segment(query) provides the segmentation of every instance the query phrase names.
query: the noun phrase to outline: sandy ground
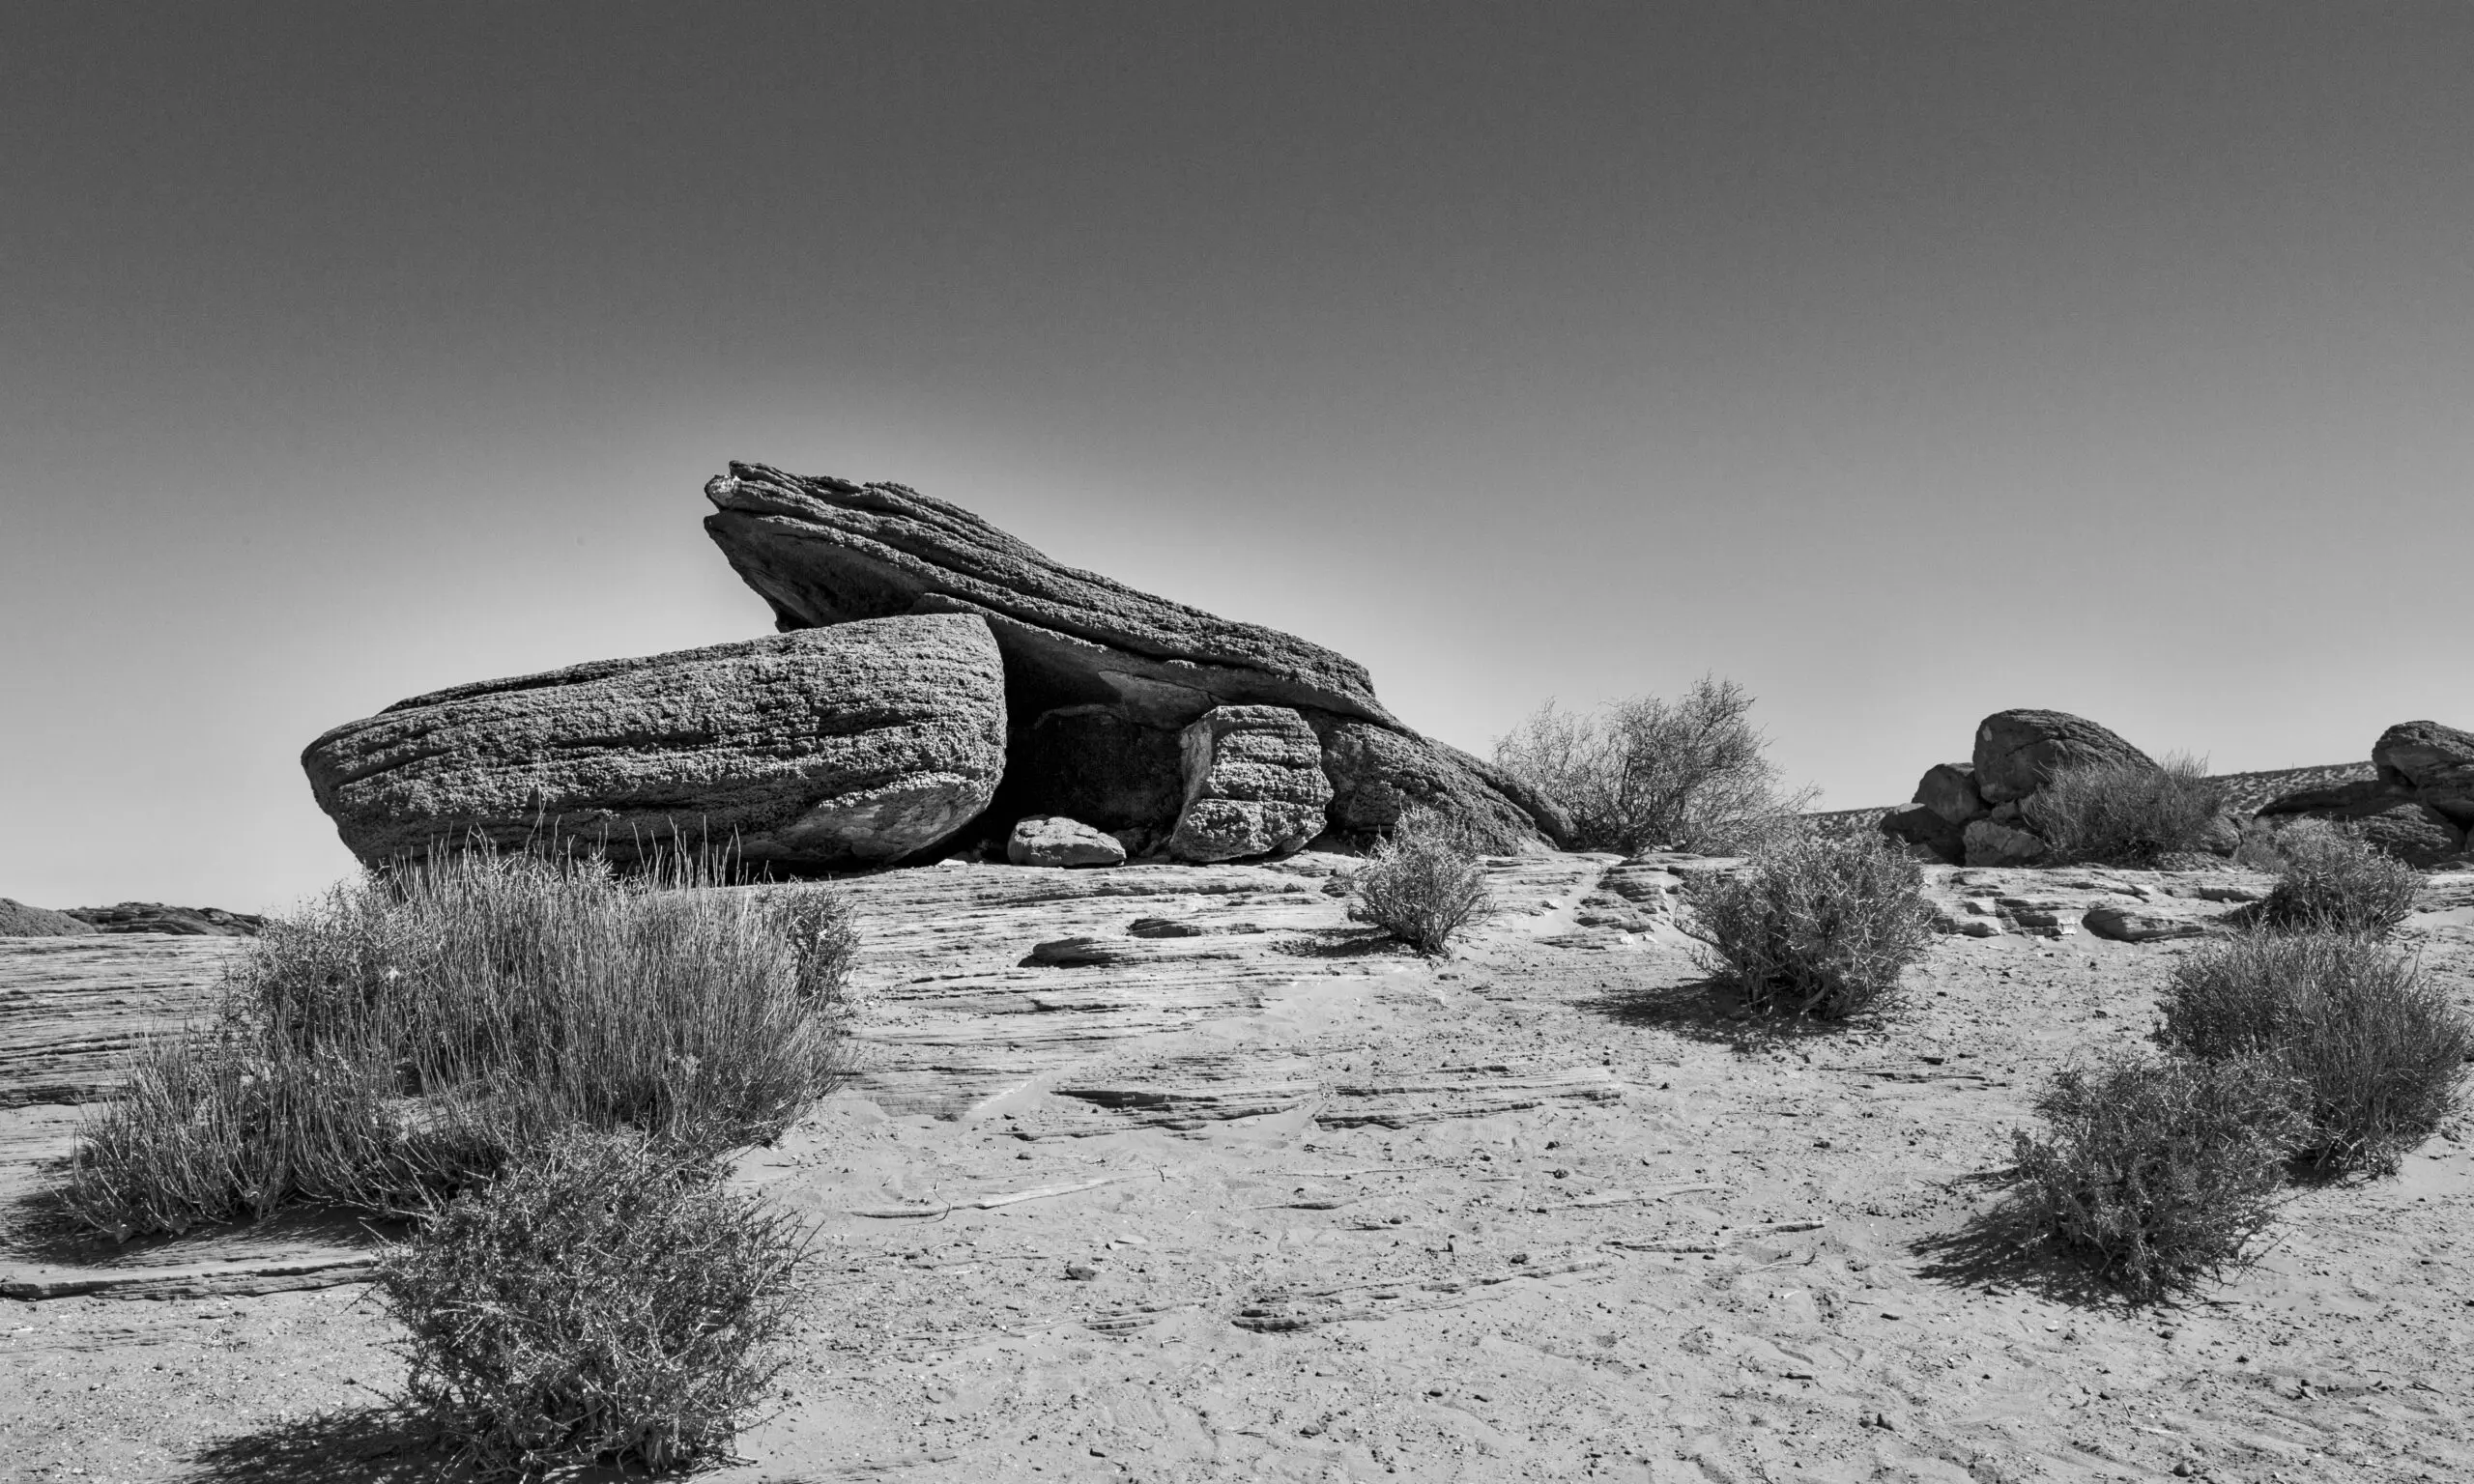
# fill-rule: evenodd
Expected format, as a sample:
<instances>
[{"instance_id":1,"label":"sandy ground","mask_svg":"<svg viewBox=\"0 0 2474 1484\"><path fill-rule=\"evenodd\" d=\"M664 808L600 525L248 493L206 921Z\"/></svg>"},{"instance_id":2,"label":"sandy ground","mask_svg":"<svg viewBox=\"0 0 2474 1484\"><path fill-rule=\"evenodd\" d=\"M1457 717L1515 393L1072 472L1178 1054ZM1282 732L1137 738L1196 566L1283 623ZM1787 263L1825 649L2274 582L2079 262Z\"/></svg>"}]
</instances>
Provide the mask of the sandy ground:
<instances>
[{"instance_id":1,"label":"sandy ground","mask_svg":"<svg viewBox=\"0 0 2474 1484\"><path fill-rule=\"evenodd\" d=\"M1707 984L1669 921L1593 912L1609 858L1562 856L1503 870L1507 913L1454 960L1433 965L1369 943L1306 871L1194 892L1024 901L1003 871L868 886L877 1069L741 1170L819 1223L807 1320L777 1408L714 1480L1623 1480L2459 1479L2474 1477L2474 1282L2466 1266L2474 1179L2464 1128L2430 1142L2394 1179L2296 1191L2275 1246L2258 1266L2184 1303L2131 1309L2016 1247L1997 1178L2039 1079L2076 1055L2145 1035L2161 977L2188 945L2026 935L1943 938L1882 1026L1772 1036ZM71 1298L0 1306L0 1480L393 1480L440 1476L387 1425L377 1400L401 1371L360 1286L197 1298ZM1187 986L1242 978L1251 988L1169 1015L1136 993L1162 965L1019 966L1031 943L1168 912L1240 956L1180 962ZM2143 904L2204 916L2208 879L1938 872L1943 900ZM1033 996L1084 1029L1056 1038L1033 1013L978 1049L1024 1048L1010 1077L992 1054L958 1058L937 1015L970 975L981 991ZM2409 940L2460 1001L2474 1007L2474 877L2435 877ZM942 951L917 939L919 893L982 882L1012 905L964 914ZM942 1060L971 1095L918 1112ZM1185 1092L1148 1106L1121 1095L1149 1086Z\"/></svg>"}]
</instances>

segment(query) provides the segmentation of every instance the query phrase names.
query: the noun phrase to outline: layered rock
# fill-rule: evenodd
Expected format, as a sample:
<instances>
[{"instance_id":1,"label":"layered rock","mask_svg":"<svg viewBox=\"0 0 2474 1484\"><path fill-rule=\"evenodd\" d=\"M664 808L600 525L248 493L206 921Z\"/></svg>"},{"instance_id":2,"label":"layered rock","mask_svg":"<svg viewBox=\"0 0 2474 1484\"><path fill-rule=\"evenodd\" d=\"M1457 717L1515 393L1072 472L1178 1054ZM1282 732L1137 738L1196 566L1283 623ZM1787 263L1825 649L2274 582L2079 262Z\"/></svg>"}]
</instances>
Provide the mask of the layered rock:
<instances>
[{"instance_id":1,"label":"layered rock","mask_svg":"<svg viewBox=\"0 0 2474 1484\"><path fill-rule=\"evenodd\" d=\"M973 821L990 802L1005 764L1005 672L993 634L977 615L926 614L866 621L646 658L609 661L418 696L324 734L302 756L314 792L356 855L374 863L478 834L505 846L546 837L599 845L622 861L674 839L734 844L745 861L810 870L889 861L935 847Z\"/></svg>"},{"instance_id":2,"label":"layered rock","mask_svg":"<svg viewBox=\"0 0 2474 1484\"><path fill-rule=\"evenodd\" d=\"M2158 766L2151 757L2105 727L2071 713L2018 707L1988 716L1978 726L1970 761L1938 764L1922 775L1910 807L1885 813L1877 824L1883 834L1923 855L1948 864L1973 866L2025 866L2046 859L2049 843L2036 832L2031 805L2038 794L2060 770L2099 763L2122 763L2152 770ZM2229 853L2239 843L2239 827L2221 819L2201 844L2215 853Z\"/></svg>"},{"instance_id":3,"label":"layered rock","mask_svg":"<svg viewBox=\"0 0 2474 1484\"><path fill-rule=\"evenodd\" d=\"M2275 827L2302 818L2317 818L2346 827L2372 845L2413 867L2426 868L2452 860L2466 846L2465 832L2419 796L2417 789L2379 779L2322 788L2299 790L2277 799L2260 809L2258 816Z\"/></svg>"},{"instance_id":4,"label":"layered rock","mask_svg":"<svg viewBox=\"0 0 2474 1484\"><path fill-rule=\"evenodd\" d=\"M1378 701L1365 670L1339 654L1272 629L1228 620L1057 562L968 511L898 485L794 476L763 466L736 463L707 485L706 529L739 575L767 601L785 631L914 613L968 613L987 620L1004 656L1009 704L1017 721L1004 792L992 816L1000 822L1034 813L1062 813L1142 840L1171 831L1185 812L1183 769L1175 791L1163 787L1177 734L1212 710L1228 706L1280 706L1303 716L1317 737L1332 794L1324 824L1350 836L1387 831L1411 805L1441 811L1502 849L1569 839L1562 813L1499 771L1403 728Z\"/></svg>"},{"instance_id":5,"label":"layered rock","mask_svg":"<svg viewBox=\"0 0 2474 1484\"><path fill-rule=\"evenodd\" d=\"M2418 801L2450 819L2460 830L2474 828L2474 733L2430 721L2415 721L2388 728L2375 742L2371 756L2380 781L2413 792Z\"/></svg>"},{"instance_id":6,"label":"layered rock","mask_svg":"<svg viewBox=\"0 0 2474 1484\"><path fill-rule=\"evenodd\" d=\"M262 934L267 926L266 917L213 907L188 907L151 902L128 901L105 907L68 908L69 915L104 933L142 933L197 936L252 937Z\"/></svg>"},{"instance_id":7,"label":"layered rock","mask_svg":"<svg viewBox=\"0 0 2474 1484\"><path fill-rule=\"evenodd\" d=\"M1314 730L1297 711L1283 706L1219 706L1186 728L1181 739L1186 788L1184 803L1166 847L1173 858L1211 863L1296 851L1323 832L1334 790L1324 771L1320 742Z\"/></svg>"}]
</instances>

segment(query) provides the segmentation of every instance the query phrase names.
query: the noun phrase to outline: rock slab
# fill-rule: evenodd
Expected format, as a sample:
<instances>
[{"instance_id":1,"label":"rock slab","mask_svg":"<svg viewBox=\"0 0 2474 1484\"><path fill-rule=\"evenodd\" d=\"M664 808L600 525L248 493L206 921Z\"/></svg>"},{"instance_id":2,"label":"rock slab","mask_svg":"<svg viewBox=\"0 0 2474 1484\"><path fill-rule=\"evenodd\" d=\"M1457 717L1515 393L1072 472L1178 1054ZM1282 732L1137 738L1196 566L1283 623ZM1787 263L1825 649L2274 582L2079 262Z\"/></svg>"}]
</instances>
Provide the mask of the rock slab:
<instances>
[{"instance_id":1,"label":"rock slab","mask_svg":"<svg viewBox=\"0 0 2474 1484\"><path fill-rule=\"evenodd\" d=\"M1002 659L986 621L964 614L930 614L859 622L645 658L608 661L418 696L320 736L302 757L315 795L356 855L373 864L477 834L505 846L547 836L596 844L624 861L673 838L735 843L744 860L807 870L889 861L935 846L973 821L988 805L1004 768L1007 712Z\"/></svg>"},{"instance_id":2,"label":"rock slab","mask_svg":"<svg viewBox=\"0 0 2474 1484\"><path fill-rule=\"evenodd\" d=\"M1166 849L1175 859L1205 864L1296 851L1323 832L1334 790L1323 769L1320 740L1303 716L1288 707L1252 705L1218 707L1188 727L1181 735L1186 798Z\"/></svg>"},{"instance_id":3,"label":"rock slab","mask_svg":"<svg viewBox=\"0 0 2474 1484\"><path fill-rule=\"evenodd\" d=\"M2378 779L2393 785L2412 790L2420 802L2442 814L2460 829L2474 828L2474 733L2430 721L2414 721L2388 728L2373 745L2372 756Z\"/></svg>"}]
</instances>

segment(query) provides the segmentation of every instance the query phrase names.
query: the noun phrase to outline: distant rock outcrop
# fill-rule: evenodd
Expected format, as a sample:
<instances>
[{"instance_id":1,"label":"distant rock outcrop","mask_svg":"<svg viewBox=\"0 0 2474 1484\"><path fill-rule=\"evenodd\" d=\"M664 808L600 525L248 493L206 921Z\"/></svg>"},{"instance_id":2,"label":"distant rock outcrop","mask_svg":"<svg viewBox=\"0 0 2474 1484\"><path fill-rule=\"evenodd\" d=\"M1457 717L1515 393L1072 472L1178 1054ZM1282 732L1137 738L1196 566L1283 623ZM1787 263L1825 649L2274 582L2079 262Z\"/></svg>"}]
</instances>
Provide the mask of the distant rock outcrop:
<instances>
[{"instance_id":1,"label":"distant rock outcrop","mask_svg":"<svg viewBox=\"0 0 2474 1484\"><path fill-rule=\"evenodd\" d=\"M41 937L92 935L99 930L94 926L68 913L36 907L10 899L0 898L0 937Z\"/></svg>"},{"instance_id":2,"label":"distant rock outcrop","mask_svg":"<svg viewBox=\"0 0 2474 1484\"><path fill-rule=\"evenodd\" d=\"M2368 842L2405 863L2422 869L2461 860L2468 846L2467 823L2474 820L2474 733L2421 720L2390 727L2372 749L2374 778L2289 791L2258 808L2258 816L2274 827L2298 818L2323 819L2349 829Z\"/></svg>"},{"instance_id":3,"label":"distant rock outcrop","mask_svg":"<svg viewBox=\"0 0 2474 1484\"><path fill-rule=\"evenodd\" d=\"M2099 762L2126 762L2152 768L2157 764L2145 754L2102 725L2065 712L2018 707L1989 715L1977 727L1971 760L1937 764L1922 775L1910 807L1886 813L1877 824L1883 834L1934 861L1972 867L2013 867L2035 864L2047 855L2047 842L2031 829L2028 803L2058 769ZM2220 831L2227 851L2239 840L2236 830Z\"/></svg>"},{"instance_id":4,"label":"distant rock outcrop","mask_svg":"<svg viewBox=\"0 0 2474 1484\"><path fill-rule=\"evenodd\" d=\"M2413 791L2419 801L2446 817L2460 830L2474 829L2474 733L2429 721L2415 721L2391 727L2376 740L2371 756L2380 781Z\"/></svg>"},{"instance_id":5,"label":"distant rock outcrop","mask_svg":"<svg viewBox=\"0 0 2474 1484\"><path fill-rule=\"evenodd\" d=\"M69 908L67 914L91 926L94 930L106 933L143 933L198 936L256 937L268 927L266 917L211 907L185 907L158 903L130 901L103 907Z\"/></svg>"},{"instance_id":6,"label":"distant rock outcrop","mask_svg":"<svg viewBox=\"0 0 2474 1484\"><path fill-rule=\"evenodd\" d=\"M503 845L550 836L602 846L620 861L675 837L734 846L744 860L804 870L884 862L935 847L974 821L993 795L1005 759L1005 674L993 636L977 615L943 614L878 619L639 659L607 661L418 696L322 735L302 756L313 790L354 853L372 863L479 833Z\"/></svg>"},{"instance_id":7,"label":"distant rock outcrop","mask_svg":"<svg viewBox=\"0 0 2474 1484\"><path fill-rule=\"evenodd\" d=\"M1984 802L1992 807L2030 797L2057 769L2090 763L2124 761L2156 766L2148 756L2101 725L2068 713L2022 707L1987 716L1977 728L1972 758L1972 779Z\"/></svg>"}]
</instances>

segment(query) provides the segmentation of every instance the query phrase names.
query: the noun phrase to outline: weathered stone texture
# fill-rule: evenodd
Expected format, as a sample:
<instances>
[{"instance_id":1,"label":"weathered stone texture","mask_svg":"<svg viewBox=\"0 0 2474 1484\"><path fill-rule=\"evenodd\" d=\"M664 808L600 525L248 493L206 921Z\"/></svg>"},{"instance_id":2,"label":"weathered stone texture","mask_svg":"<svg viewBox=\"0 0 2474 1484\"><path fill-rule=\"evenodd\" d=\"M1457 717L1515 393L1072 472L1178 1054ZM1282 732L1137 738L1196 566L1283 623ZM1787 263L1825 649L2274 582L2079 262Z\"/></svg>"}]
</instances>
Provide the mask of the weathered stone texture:
<instances>
[{"instance_id":1,"label":"weathered stone texture","mask_svg":"<svg viewBox=\"0 0 2474 1484\"><path fill-rule=\"evenodd\" d=\"M476 831L504 845L546 835L602 844L618 860L678 834L718 844L734 841L746 861L814 869L895 859L936 845L973 820L988 804L1003 768L1006 715L1002 660L986 623L964 615L921 615L849 624L641 659L615 660L419 696L324 734L302 756L315 793L352 850L368 862L420 851Z\"/></svg>"},{"instance_id":2,"label":"weathered stone texture","mask_svg":"<svg viewBox=\"0 0 2474 1484\"><path fill-rule=\"evenodd\" d=\"M2084 718L2057 711L2021 708L1997 713L1984 719L1977 729L1972 760L1974 781L1983 800L1993 805L2021 800L2035 792L2057 768L2103 761L2133 761L2154 767L2152 758L2111 730Z\"/></svg>"},{"instance_id":3,"label":"weathered stone texture","mask_svg":"<svg viewBox=\"0 0 2474 1484\"><path fill-rule=\"evenodd\" d=\"M1323 832L1334 790L1323 769L1320 745L1314 730L1295 709L1271 706L1218 707L1188 727L1181 735L1186 800L1166 848L1178 860L1208 863L1294 851Z\"/></svg>"}]
</instances>

